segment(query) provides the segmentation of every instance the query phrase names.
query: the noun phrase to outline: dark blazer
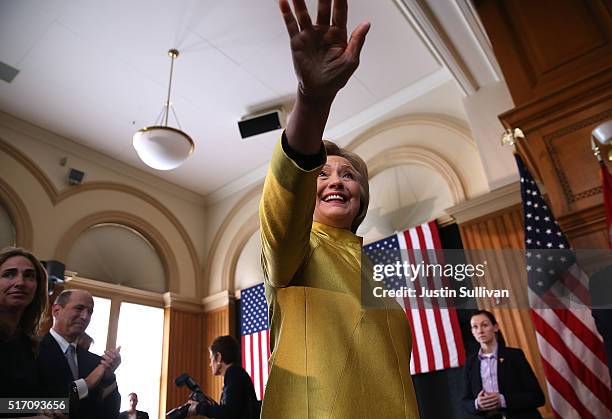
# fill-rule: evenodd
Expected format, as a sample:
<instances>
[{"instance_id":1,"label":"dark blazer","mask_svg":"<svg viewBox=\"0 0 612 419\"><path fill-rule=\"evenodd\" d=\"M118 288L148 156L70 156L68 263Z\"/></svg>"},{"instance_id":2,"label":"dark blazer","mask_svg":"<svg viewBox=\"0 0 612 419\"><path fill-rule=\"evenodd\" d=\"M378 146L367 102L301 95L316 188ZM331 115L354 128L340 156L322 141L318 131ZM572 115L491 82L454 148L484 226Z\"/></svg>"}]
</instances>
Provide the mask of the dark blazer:
<instances>
[{"instance_id":1,"label":"dark blazer","mask_svg":"<svg viewBox=\"0 0 612 419\"><path fill-rule=\"evenodd\" d=\"M74 380L66 359L59 345L50 333L46 333L41 341L37 363L44 395L48 397L70 397L71 389L71 384ZM117 419L119 415L120 395L116 387L115 374L109 379L103 378L97 388L90 390L87 397L70 405L70 419ZM86 378L100 363L101 357L77 346L78 378ZM114 390L103 398L103 389L114 385Z\"/></svg>"},{"instance_id":2,"label":"dark blazer","mask_svg":"<svg viewBox=\"0 0 612 419\"><path fill-rule=\"evenodd\" d=\"M139 419L149 419L149 416L147 412L141 411L136 410L136 418ZM128 412L126 411L122 412L121 412L119 416L119 419L128 419Z\"/></svg>"},{"instance_id":3,"label":"dark blazer","mask_svg":"<svg viewBox=\"0 0 612 419\"><path fill-rule=\"evenodd\" d=\"M233 364L225 371L224 378L224 385L219 405L210 405L203 403L198 404L196 410L197 414L211 418L224 419L259 419L261 406L257 399L252 380L246 371L239 364Z\"/></svg>"},{"instance_id":4,"label":"dark blazer","mask_svg":"<svg viewBox=\"0 0 612 419\"><path fill-rule=\"evenodd\" d=\"M503 413L509 419L539 419L543 418L536 408L545 404L544 395L534 374L524 355L523 351L519 349L499 346L497 357L497 372L499 392L504 396L507 406ZM463 400L464 406L470 414L485 414L476 410L474 402L482 388L482 381L480 373L480 360L477 353L467 358L464 368L464 391Z\"/></svg>"}]
</instances>

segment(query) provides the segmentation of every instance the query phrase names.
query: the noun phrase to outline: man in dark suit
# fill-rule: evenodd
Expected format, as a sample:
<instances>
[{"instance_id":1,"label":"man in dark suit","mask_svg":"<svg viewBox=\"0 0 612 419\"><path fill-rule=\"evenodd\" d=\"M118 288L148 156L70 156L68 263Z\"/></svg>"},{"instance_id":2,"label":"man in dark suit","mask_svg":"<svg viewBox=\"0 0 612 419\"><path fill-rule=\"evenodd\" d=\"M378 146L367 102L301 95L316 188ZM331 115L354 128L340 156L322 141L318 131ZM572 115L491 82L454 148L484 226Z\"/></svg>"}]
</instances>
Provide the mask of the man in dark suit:
<instances>
[{"instance_id":1,"label":"man in dark suit","mask_svg":"<svg viewBox=\"0 0 612 419\"><path fill-rule=\"evenodd\" d=\"M52 307L54 322L52 329L42 338L37 362L45 397L70 397L70 419L117 419L119 414L120 398L116 383L114 371L120 363L119 350L106 351L102 357L76 346L75 341L85 330L89 324L93 312L94 302L90 293L82 290L68 290L62 292L56 299Z\"/></svg>"},{"instance_id":2,"label":"man in dark suit","mask_svg":"<svg viewBox=\"0 0 612 419\"><path fill-rule=\"evenodd\" d=\"M149 419L148 413L143 411L135 410L138 402L138 397L136 393L131 393L128 395L130 407L129 410L123 412L119 415L119 419Z\"/></svg>"}]
</instances>

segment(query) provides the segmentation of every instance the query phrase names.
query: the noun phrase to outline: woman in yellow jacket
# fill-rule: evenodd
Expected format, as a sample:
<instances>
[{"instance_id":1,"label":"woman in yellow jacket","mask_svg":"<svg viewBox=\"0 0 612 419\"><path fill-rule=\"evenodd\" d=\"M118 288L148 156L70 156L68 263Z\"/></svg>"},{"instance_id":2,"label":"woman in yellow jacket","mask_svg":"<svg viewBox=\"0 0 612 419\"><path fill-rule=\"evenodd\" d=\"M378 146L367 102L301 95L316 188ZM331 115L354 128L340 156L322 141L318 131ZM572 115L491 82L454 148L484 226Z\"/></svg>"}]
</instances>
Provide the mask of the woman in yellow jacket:
<instances>
[{"instance_id":1,"label":"woman in yellow jacket","mask_svg":"<svg viewBox=\"0 0 612 419\"><path fill-rule=\"evenodd\" d=\"M321 139L333 99L356 69L369 24L361 23L347 40L347 0L319 0L316 24L312 22L303 0L294 0L292 10L287 0L280 0L279 4L291 41L291 51L299 84L295 106L287 128L273 154L260 207L262 242L262 261L270 318L271 348L271 368L262 409L262 419L370 418L375 419L418 418L418 411L409 369L411 339L406 317L399 307L385 302L382 308L366 309L361 302L362 240L354 234L366 214L369 197L366 165L359 157Z\"/></svg>"}]
</instances>

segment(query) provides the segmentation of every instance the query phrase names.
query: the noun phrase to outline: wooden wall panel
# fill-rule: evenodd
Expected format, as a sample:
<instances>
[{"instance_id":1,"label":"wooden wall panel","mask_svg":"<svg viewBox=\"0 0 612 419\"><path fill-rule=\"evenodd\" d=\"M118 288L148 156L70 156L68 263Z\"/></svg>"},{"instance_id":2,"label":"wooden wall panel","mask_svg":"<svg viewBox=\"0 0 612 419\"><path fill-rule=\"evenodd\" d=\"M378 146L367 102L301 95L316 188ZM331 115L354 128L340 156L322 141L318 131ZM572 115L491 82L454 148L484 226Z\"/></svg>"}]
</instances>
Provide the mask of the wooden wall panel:
<instances>
[{"instance_id":1,"label":"wooden wall panel","mask_svg":"<svg viewBox=\"0 0 612 419\"><path fill-rule=\"evenodd\" d=\"M527 277L523 258L518 256L518 252L508 252L507 257L500 257L496 259L485 249L524 249L524 236L523 217L521 205L519 204L508 208L464 223L460 225L460 232L464 246L468 251L468 259L473 263L479 263L485 258L488 263L484 286L495 289L502 288L507 288L522 302L521 307L526 307L527 295ZM478 307L491 311L496 317L508 346L521 348L524 352L536 375L540 384L546 395L547 404L539 410L546 417L552 417L552 412L549 404L545 378L536 341L535 334L528 308L501 308L497 306L496 301L486 298L478 298ZM516 300L511 306L517 307Z\"/></svg>"},{"instance_id":2,"label":"wooden wall panel","mask_svg":"<svg viewBox=\"0 0 612 419\"><path fill-rule=\"evenodd\" d=\"M208 356L204 344L203 314L199 313L181 311L171 308L165 308L164 331L163 370L161 386L160 411L164 413L172 408L184 403L187 399L189 391L186 387L178 388L174 383L175 378L185 372L191 375L202 387L206 375L204 368L208 361Z\"/></svg>"},{"instance_id":3,"label":"wooden wall panel","mask_svg":"<svg viewBox=\"0 0 612 419\"><path fill-rule=\"evenodd\" d=\"M535 2L527 0L480 0L475 3L517 107L499 116L504 127L521 129L527 138L518 142L518 149L533 175L545 185L553 212L561 225L574 226L565 233L574 248L601 248L606 246L600 207L603 201L598 166L591 152L590 133L596 126L612 117L612 2L608 0L543 0Z\"/></svg>"},{"instance_id":4,"label":"wooden wall panel","mask_svg":"<svg viewBox=\"0 0 612 419\"><path fill-rule=\"evenodd\" d=\"M218 401L220 397L223 385L223 377L212 377L209 366L209 354L208 349L213 340L218 336L231 334L231 309L229 305L225 307L211 312L204 313L204 326L202 340L203 338L203 357L205 357L205 363L203 366L205 371L202 390L209 396Z\"/></svg>"},{"instance_id":5,"label":"wooden wall panel","mask_svg":"<svg viewBox=\"0 0 612 419\"><path fill-rule=\"evenodd\" d=\"M609 7L609 0L539 0L535 2L531 0L479 0L475 3L507 82L515 104L519 106L533 100L541 98L566 86L609 67L612 56L612 20Z\"/></svg>"}]
</instances>

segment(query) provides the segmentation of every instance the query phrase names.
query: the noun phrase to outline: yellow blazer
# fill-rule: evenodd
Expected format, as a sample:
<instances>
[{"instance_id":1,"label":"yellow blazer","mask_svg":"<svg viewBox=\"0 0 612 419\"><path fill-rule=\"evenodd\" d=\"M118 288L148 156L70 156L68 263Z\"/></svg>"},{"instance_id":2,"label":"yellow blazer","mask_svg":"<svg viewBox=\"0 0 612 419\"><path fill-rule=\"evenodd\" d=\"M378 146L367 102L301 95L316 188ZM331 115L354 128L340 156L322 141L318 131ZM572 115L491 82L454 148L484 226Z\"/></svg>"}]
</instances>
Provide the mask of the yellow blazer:
<instances>
[{"instance_id":1,"label":"yellow blazer","mask_svg":"<svg viewBox=\"0 0 612 419\"><path fill-rule=\"evenodd\" d=\"M361 262L362 240L350 231L313 222L317 177L321 167L306 171L287 156L279 141L274 152L266 179L260 209L262 248L262 267L264 272L266 296L269 305L271 344L270 372L262 408L262 419L332 419L365 419L419 418L418 410L409 368L411 337L406 317L399 306L365 310L361 303Z\"/></svg>"}]
</instances>

